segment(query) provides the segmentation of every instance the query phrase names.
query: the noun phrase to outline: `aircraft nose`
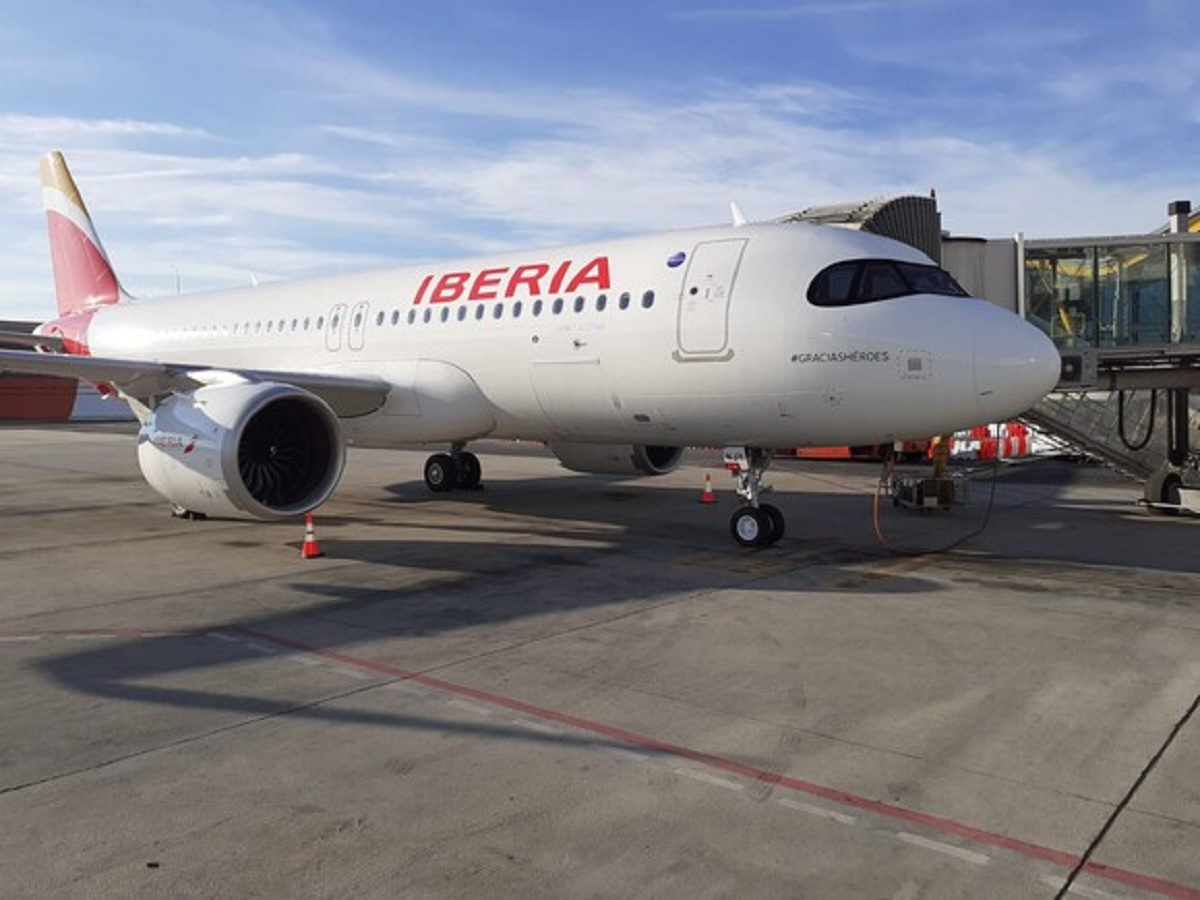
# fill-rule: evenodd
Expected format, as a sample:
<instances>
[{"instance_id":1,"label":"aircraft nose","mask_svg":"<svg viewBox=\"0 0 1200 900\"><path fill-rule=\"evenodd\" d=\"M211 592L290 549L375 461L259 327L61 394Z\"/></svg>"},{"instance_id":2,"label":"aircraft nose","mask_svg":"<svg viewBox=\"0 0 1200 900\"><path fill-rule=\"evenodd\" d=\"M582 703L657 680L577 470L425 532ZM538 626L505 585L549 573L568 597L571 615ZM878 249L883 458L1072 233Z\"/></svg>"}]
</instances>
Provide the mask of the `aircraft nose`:
<instances>
[{"instance_id":1,"label":"aircraft nose","mask_svg":"<svg viewBox=\"0 0 1200 900\"><path fill-rule=\"evenodd\" d=\"M973 368L977 401L985 421L998 421L1023 413L1052 390L1059 380L1061 365L1058 350L1044 333L1016 316L991 306L994 313L986 326L976 330L973 343Z\"/></svg>"}]
</instances>

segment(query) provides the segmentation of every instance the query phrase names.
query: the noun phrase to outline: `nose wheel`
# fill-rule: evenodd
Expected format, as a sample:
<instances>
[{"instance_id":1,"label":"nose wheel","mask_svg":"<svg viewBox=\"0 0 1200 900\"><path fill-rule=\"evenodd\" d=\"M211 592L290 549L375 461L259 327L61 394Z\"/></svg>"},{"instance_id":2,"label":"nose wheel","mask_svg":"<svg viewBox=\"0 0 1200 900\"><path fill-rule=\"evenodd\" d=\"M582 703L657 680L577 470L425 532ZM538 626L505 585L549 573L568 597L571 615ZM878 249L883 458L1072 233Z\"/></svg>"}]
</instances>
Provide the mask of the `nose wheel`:
<instances>
[{"instance_id":1,"label":"nose wheel","mask_svg":"<svg viewBox=\"0 0 1200 900\"><path fill-rule=\"evenodd\" d=\"M759 448L730 447L725 450L724 459L726 469L738 479L737 494L747 502L733 514L730 520L730 532L736 543L743 547L761 548L774 545L785 533L785 520L779 509L772 505L760 502L760 496L771 489L762 485L762 477L772 458L772 451Z\"/></svg>"},{"instance_id":2,"label":"nose wheel","mask_svg":"<svg viewBox=\"0 0 1200 900\"><path fill-rule=\"evenodd\" d=\"M774 544L783 536L785 529L785 522L781 512L774 506L762 503L759 507L745 506L736 511L730 519L730 530L735 541L742 547L762 548Z\"/></svg>"}]
</instances>

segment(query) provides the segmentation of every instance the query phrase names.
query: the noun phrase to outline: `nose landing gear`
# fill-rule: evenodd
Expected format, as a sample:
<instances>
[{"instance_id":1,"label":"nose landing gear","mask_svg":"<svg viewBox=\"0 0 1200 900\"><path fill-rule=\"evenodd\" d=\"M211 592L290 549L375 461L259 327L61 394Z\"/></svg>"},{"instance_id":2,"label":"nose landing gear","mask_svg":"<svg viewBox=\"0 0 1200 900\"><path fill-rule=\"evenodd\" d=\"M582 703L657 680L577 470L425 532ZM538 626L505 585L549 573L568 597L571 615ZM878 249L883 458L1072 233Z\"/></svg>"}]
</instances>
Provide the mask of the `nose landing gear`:
<instances>
[{"instance_id":1,"label":"nose landing gear","mask_svg":"<svg viewBox=\"0 0 1200 900\"><path fill-rule=\"evenodd\" d=\"M760 502L760 495L771 489L762 485L763 474L770 464L774 452L760 448L730 447L724 450L724 463L727 470L738 479L737 494L745 500L746 504L734 512L730 520L730 532L735 541L742 547L762 548L775 544L785 533L785 521L781 512L774 506Z\"/></svg>"}]
</instances>

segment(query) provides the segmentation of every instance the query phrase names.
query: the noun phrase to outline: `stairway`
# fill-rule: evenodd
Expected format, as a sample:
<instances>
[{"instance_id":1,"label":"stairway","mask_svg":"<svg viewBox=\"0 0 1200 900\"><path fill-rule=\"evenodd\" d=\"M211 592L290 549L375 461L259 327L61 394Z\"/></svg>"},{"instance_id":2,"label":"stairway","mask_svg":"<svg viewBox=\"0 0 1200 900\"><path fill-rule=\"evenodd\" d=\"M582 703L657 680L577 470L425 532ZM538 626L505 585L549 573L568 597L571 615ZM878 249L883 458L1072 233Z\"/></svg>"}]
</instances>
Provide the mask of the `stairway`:
<instances>
[{"instance_id":1,"label":"stairway","mask_svg":"<svg viewBox=\"0 0 1200 900\"><path fill-rule=\"evenodd\" d=\"M1151 404L1151 391L1143 390L1124 394L1124 435L1135 448L1144 441L1150 422L1152 405L1156 405L1152 433L1144 448L1132 449L1121 439L1120 418L1120 396L1119 392L1052 393L1021 417L1037 428L1139 480L1145 480L1163 464L1167 454L1166 395L1160 391L1157 404ZM1194 407L1191 412L1192 447L1200 447L1200 413Z\"/></svg>"}]
</instances>

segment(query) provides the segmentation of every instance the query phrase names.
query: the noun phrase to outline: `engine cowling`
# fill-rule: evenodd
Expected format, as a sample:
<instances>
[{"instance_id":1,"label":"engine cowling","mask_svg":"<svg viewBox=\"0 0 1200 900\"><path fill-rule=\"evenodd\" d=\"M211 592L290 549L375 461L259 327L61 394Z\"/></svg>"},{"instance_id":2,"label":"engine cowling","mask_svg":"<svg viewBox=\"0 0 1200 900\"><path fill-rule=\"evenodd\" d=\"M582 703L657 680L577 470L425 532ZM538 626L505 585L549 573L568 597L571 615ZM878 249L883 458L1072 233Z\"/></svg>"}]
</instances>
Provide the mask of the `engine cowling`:
<instances>
[{"instance_id":1,"label":"engine cowling","mask_svg":"<svg viewBox=\"0 0 1200 900\"><path fill-rule=\"evenodd\" d=\"M683 455L683 448L640 445L591 444L567 442L554 442L547 445L564 467L573 471L596 474L641 475L659 476L674 471L679 465Z\"/></svg>"},{"instance_id":2,"label":"engine cowling","mask_svg":"<svg viewBox=\"0 0 1200 900\"><path fill-rule=\"evenodd\" d=\"M149 485L178 507L207 515L246 515L263 519L278 519L309 512L329 497L340 479L345 459L344 443L337 417L323 400L299 388L284 384L247 382L206 386L192 392L171 397L158 406L139 432L138 455L140 468Z\"/></svg>"}]
</instances>

